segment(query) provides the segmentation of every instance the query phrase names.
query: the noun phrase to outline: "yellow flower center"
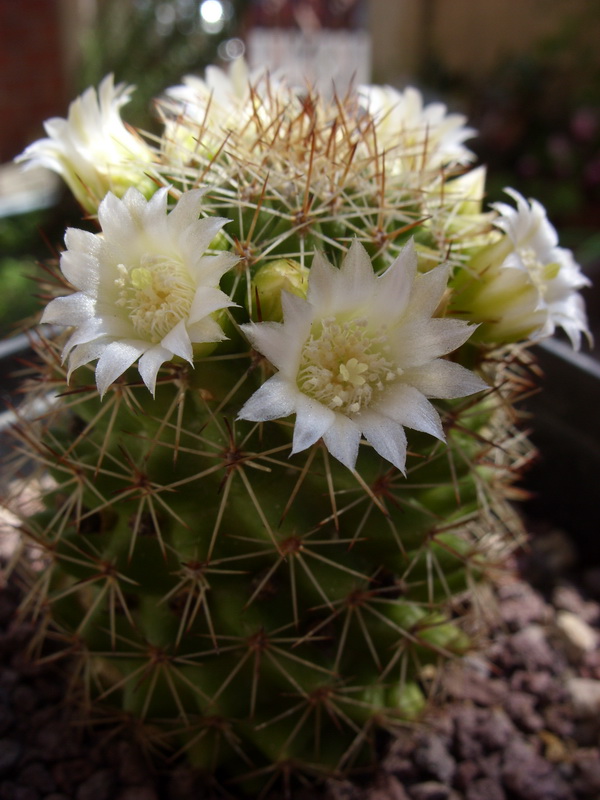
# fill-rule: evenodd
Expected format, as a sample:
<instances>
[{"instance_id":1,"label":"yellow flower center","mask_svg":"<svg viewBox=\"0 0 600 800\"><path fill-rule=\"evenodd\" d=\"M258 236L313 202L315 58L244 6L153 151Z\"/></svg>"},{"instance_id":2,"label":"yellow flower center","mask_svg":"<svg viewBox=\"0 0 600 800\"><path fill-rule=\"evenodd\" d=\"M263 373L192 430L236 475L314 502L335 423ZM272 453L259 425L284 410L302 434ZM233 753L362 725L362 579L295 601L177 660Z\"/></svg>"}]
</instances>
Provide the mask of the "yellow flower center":
<instances>
[{"instance_id":1,"label":"yellow flower center","mask_svg":"<svg viewBox=\"0 0 600 800\"><path fill-rule=\"evenodd\" d=\"M117 304L125 309L136 332L141 338L158 344L182 319L188 318L196 287L188 271L181 262L156 255L144 255L140 261L140 266L129 269L123 263L117 266L119 277L114 281L119 290Z\"/></svg>"},{"instance_id":2,"label":"yellow flower center","mask_svg":"<svg viewBox=\"0 0 600 800\"><path fill-rule=\"evenodd\" d=\"M402 370L390 360L386 329L382 327L375 331L369 330L367 319L339 321L333 317L320 321L303 347L297 379L297 384L301 391L317 400L333 410L348 414L355 414L367 407L378 394L401 374Z\"/></svg>"}]
</instances>

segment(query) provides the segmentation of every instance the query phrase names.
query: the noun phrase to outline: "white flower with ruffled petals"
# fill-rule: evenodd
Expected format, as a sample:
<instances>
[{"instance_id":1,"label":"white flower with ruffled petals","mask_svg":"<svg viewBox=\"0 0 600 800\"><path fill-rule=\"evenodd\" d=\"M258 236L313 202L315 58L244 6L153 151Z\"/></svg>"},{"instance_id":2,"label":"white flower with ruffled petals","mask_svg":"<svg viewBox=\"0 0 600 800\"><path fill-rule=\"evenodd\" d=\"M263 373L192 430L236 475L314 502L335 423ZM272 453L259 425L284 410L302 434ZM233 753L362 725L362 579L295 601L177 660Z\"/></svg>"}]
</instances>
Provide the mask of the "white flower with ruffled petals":
<instances>
[{"instance_id":1,"label":"white flower with ruffled petals","mask_svg":"<svg viewBox=\"0 0 600 800\"><path fill-rule=\"evenodd\" d=\"M65 239L67 249L62 255L60 265L64 276L78 291L71 295L53 299L44 311L42 322L75 327L64 349L63 358L69 360L69 374L78 367L97 359L96 381L101 397L115 380L137 361L140 375L150 391L154 393L158 369L176 356L193 364L193 345L218 342L226 338L213 314L235 304L218 287L221 278L238 259L231 253L207 255L205 251L227 220L218 217L198 219L203 190L194 190L183 194L174 208L167 214L168 188L162 188L148 201L135 189L130 189L121 200L109 192L99 207L98 216L104 234L94 234L76 229L68 229Z\"/></svg>"},{"instance_id":2,"label":"white flower with ruffled petals","mask_svg":"<svg viewBox=\"0 0 600 800\"><path fill-rule=\"evenodd\" d=\"M77 199L88 212L95 213L102 199L109 190L120 196L131 186L136 186L148 196L154 192L156 185L146 174L153 160L152 151L141 138L124 125L119 111L130 99L133 87L120 83L115 86L113 76L108 74L102 81L97 92L92 86L70 104L67 119L57 117L47 120L44 125L48 138L41 139L28 146L16 160L27 164L46 167L61 175Z\"/></svg>"},{"instance_id":3,"label":"white flower with ruffled petals","mask_svg":"<svg viewBox=\"0 0 600 800\"><path fill-rule=\"evenodd\" d=\"M362 434L381 456L404 472L407 446L404 425L444 440L440 416L428 398L459 398L488 388L484 381L468 369L442 358L468 340L473 328L459 320L431 318L447 286L448 271L445 265L417 276L415 247L410 242L385 273L377 277L365 248L355 240L338 270L317 253L313 260L306 299L282 292L284 322L249 323L242 327L252 346L266 357L278 371L262 385L243 406L238 417L252 421L268 421L296 413L292 454L306 449L322 438L330 453L350 469L354 469Z\"/></svg>"},{"instance_id":4,"label":"white flower with ruffled petals","mask_svg":"<svg viewBox=\"0 0 600 800\"><path fill-rule=\"evenodd\" d=\"M410 86L401 91L389 86L364 85L359 87L359 96L361 104L373 118L379 148L386 153L386 163L394 173L399 172L434 170L449 164L464 164L472 162L476 156L463 144L465 140L474 136L475 130L465 126L466 118L463 114L448 113L446 105L440 102L425 104L420 90Z\"/></svg>"},{"instance_id":5,"label":"white flower with ruffled petals","mask_svg":"<svg viewBox=\"0 0 600 800\"><path fill-rule=\"evenodd\" d=\"M581 271L570 250L558 246L558 234L548 219L545 208L536 199L529 202L515 190L505 189L507 193L516 201L516 208L504 203L492 204L499 215L493 224L505 233L513 248L501 264L501 269L513 269L526 274L537 293L535 312L545 317L543 325L534 332L532 338L543 338L553 334L557 326L562 327L569 337L574 349L580 349L582 332L591 340L583 299L577 291L591 284Z\"/></svg>"}]
</instances>

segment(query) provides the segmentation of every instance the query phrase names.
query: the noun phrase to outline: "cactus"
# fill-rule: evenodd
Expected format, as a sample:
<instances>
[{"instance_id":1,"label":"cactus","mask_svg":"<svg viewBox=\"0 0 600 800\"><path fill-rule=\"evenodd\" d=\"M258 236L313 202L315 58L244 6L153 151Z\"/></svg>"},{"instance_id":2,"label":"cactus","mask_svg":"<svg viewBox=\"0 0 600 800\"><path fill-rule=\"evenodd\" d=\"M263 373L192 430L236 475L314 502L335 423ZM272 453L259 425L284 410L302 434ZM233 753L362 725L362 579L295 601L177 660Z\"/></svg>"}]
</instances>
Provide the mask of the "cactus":
<instances>
[{"instance_id":1,"label":"cactus","mask_svg":"<svg viewBox=\"0 0 600 800\"><path fill-rule=\"evenodd\" d=\"M26 387L31 414L19 414L14 457L36 461L44 477L43 509L22 519L24 542L37 548L44 568L31 570L23 610L39 619L39 645L50 636L76 661L74 684L88 709L108 709L111 719L140 721L147 741L250 791L291 775L315 779L367 764L377 750L377 733L418 719L427 704L427 669L470 650L475 587L505 563L522 530L509 500L532 448L518 427L515 403L535 379L525 342L514 342L507 324L500 340L471 336L482 319L460 302L486 274L481 261L501 240L514 257L521 245L508 229L508 211L481 211L481 170L469 171L463 119L435 106L414 108L418 94L365 87L356 95L330 100L293 90L265 76L228 82L229 92L212 93L216 72L173 89L159 104L166 132L139 169L157 188L148 202L135 188L105 198L97 209L102 234L68 231L58 285L51 287L43 321L71 325L71 338L39 335L37 363ZM587 331L583 311L570 315L571 331ZM337 357L333 391L322 377ZM543 324L562 324L549 303ZM569 286L569 299L585 281L579 273ZM431 351L427 359L412 358L420 347Z\"/></svg>"}]
</instances>

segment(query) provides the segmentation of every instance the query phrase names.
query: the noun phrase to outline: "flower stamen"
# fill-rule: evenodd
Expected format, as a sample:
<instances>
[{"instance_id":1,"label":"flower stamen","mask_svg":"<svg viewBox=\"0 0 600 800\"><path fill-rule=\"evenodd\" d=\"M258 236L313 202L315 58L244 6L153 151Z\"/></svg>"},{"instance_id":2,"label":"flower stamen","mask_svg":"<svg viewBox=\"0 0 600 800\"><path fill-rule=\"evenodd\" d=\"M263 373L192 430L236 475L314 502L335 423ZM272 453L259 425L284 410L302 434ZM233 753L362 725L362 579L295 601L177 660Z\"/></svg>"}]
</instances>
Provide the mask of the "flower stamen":
<instances>
[{"instance_id":1,"label":"flower stamen","mask_svg":"<svg viewBox=\"0 0 600 800\"><path fill-rule=\"evenodd\" d=\"M134 329L140 337L153 343L158 343L183 319L188 317L195 292L195 286L188 271L181 262L158 255L145 254L140 260L140 265L130 269L122 263L117 266L119 277L114 281L120 292L116 304L126 309Z\"/></svg>"},{"instance_id":2,"label":"flower stamen","mask_svg":"<svg viewBox=\"0 0 600 800\"><path fill-rule=\"evenodd\" d=\"M344 413L357 414L369 405L385 386L402 374L402 370L390 360L386 328L382 327L374 331L369 328L367 319L356 319L340 321L335 318L328 318L322 320L303 348L297 379L298 387L305 393L332 409Z\"/></svg>"}]
</instances>

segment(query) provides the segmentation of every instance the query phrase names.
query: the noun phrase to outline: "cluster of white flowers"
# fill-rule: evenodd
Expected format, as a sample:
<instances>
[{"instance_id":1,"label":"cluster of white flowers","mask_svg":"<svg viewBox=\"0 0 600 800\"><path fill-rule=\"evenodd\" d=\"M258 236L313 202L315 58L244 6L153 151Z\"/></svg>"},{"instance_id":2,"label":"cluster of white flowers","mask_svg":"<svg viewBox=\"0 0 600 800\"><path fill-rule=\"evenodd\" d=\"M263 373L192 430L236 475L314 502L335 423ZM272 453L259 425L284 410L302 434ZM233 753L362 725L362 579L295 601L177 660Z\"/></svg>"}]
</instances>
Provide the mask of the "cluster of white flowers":
<instances>
[{"instance_id":1,"label":"cluster of white flowers","mask_svg":"<svg viewBox=\"0 0 600 800\"><path fill-rule=\"evenodd\" d=\"M464 246L464 269L457 278L456 269L429 258L427 245L411 243L378 275L364 247L350 235L337 247L346 253L338 269L318 252L314 255L306 290L305 264L295 266L294 294L279 289L273 307L283 311L283 321L249 322L240 326L250 345L265 356L276 371L240 409L241 419L264 422L296 414L291 452L301 451L322 439L331 454L354 470L362 436L387 461L403 472L406 460L405 426L444 439L440 417L429 398L459 398L484 390L488 384L472 371L444 357L460 348L476 329L487 345L550 335L562 325L576 348L589 331L579 290L588 284L570 252L560 247L542 205L509 191L518 207L497 203L487 215L480 208L485 174L481 168L431 190L423 207L430 212L429 236L442 236L455 247ZM155 152L122 124L119 112L131 90L106 77L97 95L92 88L70 106L68 120L50 120L46 127L49 137L28 147L20 160L45 165L61 173L86 210L97 213L102 234L69 229L60 268L76 292L50 301L41 320L74 328L63 352L71 371L96 359L96 384L101 395L136 361L142 380L153 394L160 365L178 357L192 363L200 345L204 354L225 337L221 324L234 299L219 288L222 276L238 261L233 253L210 249L226 220L209 214L203 190L173 189L177 202L168 211L169 186L160 188L146 176L151 164L161 158L171 167L202 147L215 157L231 126L251 125L254 145L278 122L268 115L290 110L265 77L252 84L241 62L229 75L209 68L205 80L187 78L183 86L171 88L161 106L166 129L160 152ZM426 105L416 88L361 87L358 96L356 126L364 131L367 114L390 174L404 175L468 164L474 156L462 143L473 134L462 115L450 114L440 102ZM324 126L323 153L346 176L355 153L351 132L347 134L349 159L329 155L348 119ZM326 157L317 163L315 136L308 137L310 164L321 181ZM285 285L285 276L276 275L278 286ZM295 112L303 103L294 95ZM290 131L285 146L293 147Z\"/></svg>"}]
</instances>

